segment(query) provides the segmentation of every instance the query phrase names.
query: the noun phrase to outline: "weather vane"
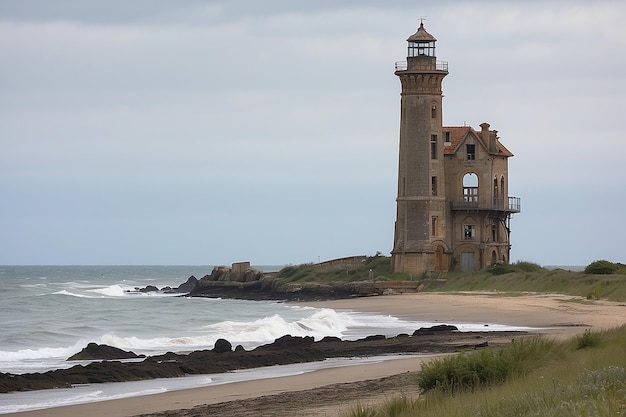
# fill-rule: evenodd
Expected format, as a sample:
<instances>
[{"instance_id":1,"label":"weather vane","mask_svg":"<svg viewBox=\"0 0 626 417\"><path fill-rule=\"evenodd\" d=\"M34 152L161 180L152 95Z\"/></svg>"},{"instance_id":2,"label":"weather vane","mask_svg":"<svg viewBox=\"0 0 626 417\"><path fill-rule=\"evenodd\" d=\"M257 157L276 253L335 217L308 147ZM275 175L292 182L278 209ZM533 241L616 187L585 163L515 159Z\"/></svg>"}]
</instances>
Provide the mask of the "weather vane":
<instances>
[{"instance_id":1,"label":"weather vane","mask_svg":"<svg viewBox=\"0 0 626 417\"><path fill-rule=\"evenodd\" d=\"M421 16L420 19L420 24L423 25L423 21L428 19L425 17L427 16Z\"/></svg>"}]
</instances>

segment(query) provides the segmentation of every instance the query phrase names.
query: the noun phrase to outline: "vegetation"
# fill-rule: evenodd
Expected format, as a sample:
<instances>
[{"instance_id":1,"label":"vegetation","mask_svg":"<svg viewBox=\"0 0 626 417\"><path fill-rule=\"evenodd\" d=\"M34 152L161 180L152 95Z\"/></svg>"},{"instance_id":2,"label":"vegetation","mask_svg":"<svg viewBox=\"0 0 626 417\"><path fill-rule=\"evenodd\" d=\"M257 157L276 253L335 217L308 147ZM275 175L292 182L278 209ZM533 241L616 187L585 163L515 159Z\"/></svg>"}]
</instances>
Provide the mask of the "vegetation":
<instances>
[{"instance_id":1,"label":"vegetation","mask_svg":"<svg viewBox=\"0 0 626 417\"><path fill-rule=\"evenodd\" d=\"M424 285L423 291L443 291L448 292L471 291L489 291L499 295L525 292L548 293L559 293L582 297L592 300L604 299L612 301L626 301L626 265L604 261L596 261L587 266L586 271L596 271L610 269L615 272L608 274L602 274L595 272L580 272L561 269L547 269L530 262L519 262L511 264L498 264L484 271L474 271L470 272L454 271L434 274L430 276L416 277L401 273L391 274L391 262L389 257L377 254L351 265L333 266L321 264L309 264L285 267L274 276L287 282L303 282L356 281L375 280L379 281L419 279Z\"/></svg>"},{"instance_id":2,"label":"vegetation","mask_svg":"<svg viewBox=\"0 0 626 417\"><path fill-rule=\"evenodd\" d=\"M435 389L451 393L466 390L474 390L481 387L503 382L510 378L520 376L541 365L555 356L554 342L541 338L530 338L516 341L500 349L485 349L475 352L450 356L432 362L423 366L418 378L419 387L424 392Z\"/></svg>"},{"instance_id":3,"label":"vegetation","mask_svg":"<svg viewBox=\"0 0 626 417\"><path fill-rule=\"evenodd\" d=\"M588 274L596 274L607 275L616 273L620 272L622 273L626 273L626 265L619 263L614 263L604 260L597 260L588 265L585 269L584 272Z\"/></svg>"},{"instance_id":4,"label":"vegetation","mask_svg":"<svg viewBox=\"0 0 626 417\"><path fill-rule=\"evenodd\" d=\"M599 332L588 332L574 340L558 342L542 339L522 339L501 348L492 348L439 359L424 367L418 375L421 392L419 396L392 399L379 406L365 407L358 405L345 415L349 417L366 416L424 417L471 416L493 417L522 416L614 416L623 415L626 409L626 326L615 329Z\"/></svg>"},{"instance_id":5,"label":"vegetation","mask_svg":"<svg viewBox=\"0 0 626 417\"><path fill-rule=\"evenodd\" d=\"M376 280L380 281L393 280L405 280L409 277L405 274L391 274L391 261L389 257L383 256L378 253L376 255L367 257L361 262L347 263L340 266L336 266L321 264L305 264L297 266L288 266L280 270L275 277L283 279L287 282L319 282L342 281L353 281Z\"/></svg>"}]
</instances>

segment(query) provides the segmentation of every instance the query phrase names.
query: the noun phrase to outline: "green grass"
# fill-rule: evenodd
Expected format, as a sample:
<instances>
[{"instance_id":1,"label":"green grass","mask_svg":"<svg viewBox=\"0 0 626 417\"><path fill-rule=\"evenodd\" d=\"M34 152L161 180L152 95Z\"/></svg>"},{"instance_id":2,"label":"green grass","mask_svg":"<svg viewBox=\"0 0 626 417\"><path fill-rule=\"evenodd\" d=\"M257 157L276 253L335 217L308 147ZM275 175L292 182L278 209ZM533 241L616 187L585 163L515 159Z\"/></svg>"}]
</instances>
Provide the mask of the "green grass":
<instances>
[{"instance_id":1,"label":"green grass","mask_svg":"<svg viewBox=\"0 0 626 417\"><path fill-rule=\"evenodd\" d=\"M554 347L554 342L544 338L529 338L515 341L502 348L496 349L485 349L468 353L463 353L446 357L424 365L418 377L418 385L423 392L436 389L451 393L466 390L474 390L482 387L501 383L511 378L523 375L536 367L538 367L560 353Z\"/></svg>"},{"instance_id":2,"label":"green grass","mask_svg":"<svg viewBox=\"0 0 626 417\"><path fill-rule=\"evenodd\" d=\"M356 281L375 280L379 281L394 280L404 280L408 279L408 275L404 274L391 274L391 261L389 257L382 256L378 255L367 257L363 263L355 265L336 267L321 267L314 264L305 264L297 266L287 266L281 270L274 276L287 282L307 282Z\"/></svg>"},{"instance_id":3,"label":"green grass","mask_svg":"<svg viewBox=\"0 0 626 417\"><path fill-rule=\"evenodd\" d=\"M561 417L588 416L626 416L626 326L610 330L586 334L570 340L558 342L545 340L520 340L486 354L481 351L460 355L461 367L467 370L473 366L504 367L511 370L502 377L481 379L477 378L451 388L449 383L443 382L417 395L396 400L391 399L381 405L372 407L359 407L347 413L346 417L366 416L423 417L451 417L470 416L493 417L557 416ZM448 369L452 359L444 358L425 367L426 371ZM444 382L450 375L444 372L440 376ZM591 344L580 340L595 340Z\"/></svg>"},{"instance_id":4,"label":"green grass","mask_svg":"<svg viewBox=\"0 0 626 417\"><path fill-rule=\"evenodd\" d=\"M613 274L596 274L557 269L549 270L530 262L517 262L519 263L497 265L484 271L475 271L471 272L453 271L435 275L431 278L423 277L414 277L425 285L423 291L451 292L470 291L490 291L498 293L498 295L530 292L537 293L557 293L578 296L591 300L603 299L613 301L626 301L626 270L618 264ZM391 261L389 257L377 255L368 258L360 265L339 267L319 267L313 264L285 267L275 275L275 278L287 282L318 282L375 280L379 281L394 280L410 280L409 274L391 274Z\"/></svg>"}]
</instances>

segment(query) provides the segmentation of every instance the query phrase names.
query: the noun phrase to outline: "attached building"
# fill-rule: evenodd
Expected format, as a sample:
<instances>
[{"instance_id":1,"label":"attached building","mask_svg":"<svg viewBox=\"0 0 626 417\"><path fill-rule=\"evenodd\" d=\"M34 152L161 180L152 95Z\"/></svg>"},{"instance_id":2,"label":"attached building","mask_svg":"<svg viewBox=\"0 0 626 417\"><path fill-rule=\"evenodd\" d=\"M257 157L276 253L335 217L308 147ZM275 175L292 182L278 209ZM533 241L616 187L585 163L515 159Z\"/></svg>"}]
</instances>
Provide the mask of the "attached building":
<instances>
[{"instance_id":1,"label":"attached building","mask_svg":"<svg viewBox=\"0 0 626 417\"><path fill-rule=\"evenodd\" d=\"M501 144L497 132L486 123L480 125L480 132L468 126L448 127L442 125L442 80L448 73L448 62L437 61L435 53L436 39L425 30L422 22L417 32L408 38L408 61L396 63L396 73L401 82L401 109L397 206L392 261L392 271L414 274L453 269L472 270L481 269L499 262L508 263L510 258L510 221L513 214L520 212L520 198L508 197L508 158L514 155Z\"/></svg>"}]
</instances>

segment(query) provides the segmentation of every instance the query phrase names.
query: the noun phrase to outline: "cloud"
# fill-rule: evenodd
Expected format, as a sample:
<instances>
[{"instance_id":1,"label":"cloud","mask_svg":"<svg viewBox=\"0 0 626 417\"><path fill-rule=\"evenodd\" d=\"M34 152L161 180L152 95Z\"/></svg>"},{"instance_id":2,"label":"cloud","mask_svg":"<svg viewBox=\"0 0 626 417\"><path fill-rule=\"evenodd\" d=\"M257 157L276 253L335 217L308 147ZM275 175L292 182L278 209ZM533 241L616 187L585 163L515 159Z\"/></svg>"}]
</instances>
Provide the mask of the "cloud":
<instances>
[{"instance_id":1,"label":"cloud","mask_svg":"<svg viewBox=\"0 0 626 417\"><path fill-rule=\"evenodd\" d=\"M406 1L289 2L285 1L146 1L122 2L7 0L0 3L0 182L4 204L0 205L0 263L227 263L247 257L255 263L295 263L362 253L388 252L392 243L396 183L399 107L399 87L392 65L406 56L406 39L425 15L427 29L437 37L437 58L449 61L450 73L444 81L444 121L450 125L490 123L515 155L510 164L511 193L522 197L523 211L513 222L513 258L545 263L582 264L600 252L619 261L618 243L600 236L600 229L584 228L584 239L576 240L569 226L589 221L600 207L619 207L618 191L626 174L620 157L626 150L619 124L626 97L624 46L626 7L615 1L588 2L448 1L427 5Z\"/></svg>"}]
</instances>

